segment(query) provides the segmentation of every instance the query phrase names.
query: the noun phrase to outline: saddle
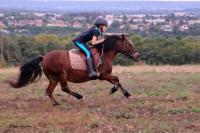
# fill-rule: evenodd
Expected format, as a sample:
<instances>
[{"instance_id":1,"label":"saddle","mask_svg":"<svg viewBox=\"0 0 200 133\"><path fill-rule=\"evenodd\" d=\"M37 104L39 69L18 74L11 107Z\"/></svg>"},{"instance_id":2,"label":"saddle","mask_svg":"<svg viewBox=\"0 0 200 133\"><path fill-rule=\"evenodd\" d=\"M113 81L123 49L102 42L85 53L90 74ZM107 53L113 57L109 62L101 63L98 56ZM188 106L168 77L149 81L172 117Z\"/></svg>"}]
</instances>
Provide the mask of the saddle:
<instances>
[{"instance_id":1,"label":"saddle","mask_svg":"<svg viewBox=\"0 0 200 133\"><path fill-rule=\"evenodd\" d=\"M87 59L85 54L79 49L71 49L69 52L70 62L73 69L86 70L87 70L87 68L86 59ZM94 68L97 70L100 65L102 64L102 60L100 55L98 51L95 47L90 47L90 50L92 55Z\"/></svg>"}]
</instances>

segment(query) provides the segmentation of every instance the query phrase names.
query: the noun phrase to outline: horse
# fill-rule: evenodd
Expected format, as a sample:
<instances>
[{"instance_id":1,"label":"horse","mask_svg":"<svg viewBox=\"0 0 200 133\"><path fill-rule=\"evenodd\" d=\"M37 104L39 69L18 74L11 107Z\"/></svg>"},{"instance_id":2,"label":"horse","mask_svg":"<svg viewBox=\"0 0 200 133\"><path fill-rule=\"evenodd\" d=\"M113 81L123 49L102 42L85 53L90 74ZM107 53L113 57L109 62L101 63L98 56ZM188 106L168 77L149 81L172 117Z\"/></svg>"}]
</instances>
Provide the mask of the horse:
<instances>
[{"instance_id":1,"label":"horse","mask_svg":"<svg viewBox=\"0 0 200 133\"><path fill-rule=\"evenodd\" d=\"M49 81L49 84L46 90L46 93L50 100L53 106L60 105L55 99L53 95L53 92L58 83L60 83L62 91L67 93L71 95L80 100L83 100L85 97L78 93L71 90L68 86L68 81L74 83L80 83L90 81L87 70L78 70L71 67L69 56L69 50L54 50L49 52L42 56L40 55L30 60L21 66L20 69L19 75L17 80L9 80L9 84L14 88L19 88L24 87L34 82L38 81L43 73L44 73ZM119 53L123 54L136 61L138 61L140 55L138 51L135 47L133 43L127 35L122 34L118 35L113 35L105 36L105 41L99 44L95 47L99 53L103 52L103 62L98 68L99 76L94 80L104 80L109 82L114 85L111 89L110 94L115 93L119 88L125 97L130 98L131 94L122 86L117 76L112 75L112 63L117 54Z\"/></svg>"}]
</instances>

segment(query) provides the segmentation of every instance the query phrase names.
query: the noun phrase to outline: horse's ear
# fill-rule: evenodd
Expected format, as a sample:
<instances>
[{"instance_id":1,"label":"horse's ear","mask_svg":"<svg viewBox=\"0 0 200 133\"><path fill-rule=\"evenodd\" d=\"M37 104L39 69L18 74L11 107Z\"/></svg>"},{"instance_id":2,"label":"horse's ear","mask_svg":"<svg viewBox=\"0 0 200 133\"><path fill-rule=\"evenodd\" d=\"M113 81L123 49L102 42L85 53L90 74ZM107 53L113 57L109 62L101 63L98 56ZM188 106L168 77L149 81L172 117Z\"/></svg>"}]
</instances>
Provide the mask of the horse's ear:
<instances>
[{"instance_id":1,"label":"horse's ear","mask_svg":"<svg viewBox=\"0 0 200 133\"><path fill-rule=\"evenodd\" d=\"M125 36L126 35L122 34L122 39L125 40Z\"/></svg>"},{"instance_id":2,"label":"horse's ear","mask_svg":"<svg viewBox=\"0 0 200 133\"><path fill-rule=\"evenodd\" d=\"M129 37L129 35L127 34L122 34L122 39L125 40L125 37Z\"/></svg>"}]
</instances>

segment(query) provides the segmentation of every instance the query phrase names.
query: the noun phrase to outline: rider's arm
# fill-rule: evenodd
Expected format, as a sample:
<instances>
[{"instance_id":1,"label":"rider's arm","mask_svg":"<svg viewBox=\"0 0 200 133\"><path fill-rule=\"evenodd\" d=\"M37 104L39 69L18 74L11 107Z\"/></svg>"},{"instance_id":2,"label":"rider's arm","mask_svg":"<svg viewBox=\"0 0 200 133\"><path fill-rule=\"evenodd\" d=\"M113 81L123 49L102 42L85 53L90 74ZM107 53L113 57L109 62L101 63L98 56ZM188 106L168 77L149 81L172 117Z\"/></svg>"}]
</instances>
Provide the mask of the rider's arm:
<instances>
[{"instance_id":1,"label":"rider's arm","mask_svg":"<svg viewBox=\"0 0 200 133\"><path fill-rule=\"evenodd\" d=\"M104 41L106 39L98 39L98 38L100 35L101 34L99 29L95 28L94 27L93 33L93 37L91 43L92 45L96 45Z\"/></svg>"},{"instance_id":2,"label":"rider's arm","mask_svg":"<svg viewBox=\"0 0 200 133\"><path fill-rule=\"evenodd\" d=\"M97 36L93 36L91 44L94 45L96 45L104 41L106 39L102 38L104 39L99 39L99 41Z\"/></svg>"}]
</instances>

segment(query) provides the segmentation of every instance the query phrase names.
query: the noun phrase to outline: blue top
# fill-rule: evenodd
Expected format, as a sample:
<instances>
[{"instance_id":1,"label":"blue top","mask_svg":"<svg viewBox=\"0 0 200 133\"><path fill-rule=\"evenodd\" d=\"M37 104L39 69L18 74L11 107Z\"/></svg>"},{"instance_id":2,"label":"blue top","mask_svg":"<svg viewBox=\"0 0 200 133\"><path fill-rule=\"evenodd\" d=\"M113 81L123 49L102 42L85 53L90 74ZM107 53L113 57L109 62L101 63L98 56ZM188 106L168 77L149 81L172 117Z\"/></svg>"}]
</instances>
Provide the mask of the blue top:
<instances>
[{"instance_id":1,"label":"blue top","mask_svg":"<svg viewBox=\"0 0 200 133\"><path fill-rule=\"evenodd\" d=\"M92 40L93 36L96 36L97 37L102 35L100 29L97 27L95 26L86 31L82 33L77 37L72 40L74 41L78 41L83 43L87 43L87 42Z\"/></svg>"}]
</instances>

